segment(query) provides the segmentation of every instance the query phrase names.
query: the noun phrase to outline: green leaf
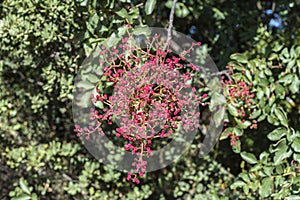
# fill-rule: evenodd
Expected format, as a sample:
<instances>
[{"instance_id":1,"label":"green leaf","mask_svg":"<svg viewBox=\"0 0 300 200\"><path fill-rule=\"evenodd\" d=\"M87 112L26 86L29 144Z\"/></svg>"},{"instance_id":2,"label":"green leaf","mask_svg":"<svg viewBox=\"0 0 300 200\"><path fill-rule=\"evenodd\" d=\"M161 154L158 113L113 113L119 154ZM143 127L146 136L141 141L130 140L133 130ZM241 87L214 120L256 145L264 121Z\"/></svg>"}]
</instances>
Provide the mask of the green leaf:
<instances>
[{"instance_id":1,"label":"green leaf","mask_svg":"<svg viewBox=\"0 0 300 200\"><path fill-rule=\"evenodd\" d=\"M268 161L268 159L270 155L268 152L263 152L259 155L259 159L261 163L266 164Z\"/></svg>"},{"instance_id":2,"label":"green leaf","mask_svg":"<svg viewBox=\"0 0 300 200\"><path fill-rule=\"evenodd\" d=\"M272 76L272 72L269 68L265 68L267 69L264 69L265 74L269 76Z\"/></svg>"},{"instance_id":3,"label":"green leaf","mask_svg":"<svg viewBox=\"0 0 300 200\"><path fill-rule=\"evenodd\" d=\"M38 197L36 193L33 193L31 196L31 200L38 200Z\"/></svg>"},{"instance_id":4,"label":"green leaf","mask_svg":"<svg viewBox=\"0 0 300 200\"><path fill-rule=\"evenodd\" d=\"M95 85L87 81L81 81L79 82L75 85L79 88L82 88L88 90L92 89L96 86Z\"/></svg>"},{"instance_id":5,"label":"green leaf","mask_svg":"<svg viewBox=\"0 0 300 200\"><path fill-rule=\"evenodd\" d=\"M269 87L265 87L264 90L264 92L269 99L270 95L271 92Z\"/></svg>"},{"instance_id":6,"label":"green leaf","mask_svg":"<svg viewBox=\"0 0 300 200\"><path fill-rule=\"evenodd\" d=\"M233 60L235 60L241 63L247 63L248 61L247 56L245 56L245 54L236 53L234 54L233 54L229 57Z\"/></svg>"},{"instance_id":7,"label":"green leaf","mask_svg":"<svg viewBox=\"0 0 300 200\"><path fill-rule=\"evenodd\" d=\"M234 63L233 66L236 70L241 71L242 71L246 68L244 66L236 63ZM236 73L231 76L234 76L236 78L241 79L243 76L244 75L240 73Z\"/></svg>"},{"instance_id":8,"label":"green leaf","mask_svg":"<svg viewBox=\"0 0 300 200\"><path fill-rule=\"evenodd\" d=\"M251 113L249 118L251 119L255 119L259 116L261 115L261 110L260 109L256 111L252 113Z\"/></svg>"},{"instance_id":9,"label":"green leaf","mask_svg":"<svg viewBox=\"0 0 300 200\"><path fill-rule=\"evenodd\" d=\"M216 15L217 19L225 19L225 17L224 13L223 13L218 9L214 7L212 9L215 13L215 17Z\"/></svg>"},{"instance_id":10,"label":"green leaf","mask_svg":"<svg viewBox=\"0 0 300 200\"><path fill-rule=\"evenodd\" d=\"M85 55L90 55L90 54L92 51L93 50L89 45L85 44L83 46L85 53Z\"/></svg>"},{"instance_id":11,"label":"green leaf","mask_svg":"<svg viewBox=\"0 0 300 200\"><path fill-rule=\"evenodd\" d=\"M32 198L28 195L24 194L21 195L17 197L12 198L11 200L28 200Z\"/></svg>"},{"instance_id":12,"label":"green leaf","mask_svg":"<svg viewBox=\"0 0 300 200\"><path fill-rule=\"evenodd\" d=\"M281 139L285 134L286 136L286 130L287 132L286 128L280 127L278 128L277 128L271 132L267 135L268 139L272 141L277 141Z\"/></svg>"},{"instance_id":13,"label":"green leaf","mask_svg":"<svg viewBox=\"0 0 300 200\"><path fill-rule=\"evenodd\" d=\"M106 87L107 87L111 86L115 84L114 82L105 82Z\"/></svg>"},{"instance_id":14,"label":"green leaf","mask_svg":"<svg viewBox=\"0 0 300 200\"><path fill-rule=\"evenodd\" d=\"M298 195L293 195L286 197L286 200L299 200L300 199Z\"/></svg>"},{"instance_id":15,"label":"green leaf","mask_svg":"<svg viewBox=\"0 0 300 200\"><path fill-rule=\"evenodd\" d=\"M282 54L285 58L289 58L289 54L288 49L286 46L281 53L281 56Z\"/></svg>"},{"instance_id":16,"label":"green leaf","mask_svg":"<svg viewBox=\"0 0 300 200\"><path fill-rule=\"evenodd\" d=\"M247 183L251 182L248 174L246 173L240 173L238 176L242 179L244 180L242 181L245 181Z\"/></svg>"},{"instance_id":17,"label":"green leaf","mask_svg":"<svg viewBox=\"0 0 300 200\"><path fill-rule=\"evenodd\" d=\"M262 197L267 197L272 193L273 179L271 177L268 177L264 178L261 182L261 186L259 192Z\"/></svg>"},{"instance_id":18,"label":"green leaf","mask_svg":"<svg viewBox=\"0 0 300 200\"><path fill-rule=\"evenodd\" d=\"M104 108L104 106L103 102L99 101L98 101L95 103L93 102L94 105L99 108L102 109Z\"/></svg>"},{"instance_id":19,"label":"green leaf","mask_svg":"<svg viewBox=\"0 0 300 200\"><path fill-rule=\"evenodd\" d=\"M263 90L259 88L259 89L256 94L256 96L259 98L257 99L262 99L264 95L264 94Z\"/></svg>"},{"instance_id":20,"label":"green leaf","mask_svg":"<svg viewBox=\"0 0 300 200\"><path fill-rule=\"evenodd\" d=\"M279 120L281 124L288 128L288 125L286 115L283 113L285 112L278 109L274 109L276 110L274 111L276 116Z\"/></svg>"},{"instance_id":21,"label":"green leaf","mask_svg":"<svg viewBox=\"0 0 300 200\"><path fill-rule=\"evenodd\" d=\"M91 101L90 94L92 93L86 92L82 94L83 95L79 97L80 99L79 103L80 105L80 106L84 107L88 107L90 105Z\"/></svg>"},{"instance_id":22,"label":"green leaf","mask_svg":"<svg viewBox=\"0 0 300 200\"><path fill-rule=\"evenodd\" d=\"M274 166L264 166L263 169L264 174L268 176L271 176L272 175L274 170Z\"/></svg>"},{"instance_id":23,"label":"green leaf","mask_svg":"<svg viewBox=\"0 0 300 200\"><path fill-rule=\"evenodd\" d=\"M278 146L276 150L278 150L275 153L273 160L274 160L274 164L276 165L280 164L281 161L285 159L290 157L292 154L291 148L290 150L286 143L286 140L285 140L281 142Z\"/></svg>"},{"instance_id":24,"label":"green leaf","mask_svg":"<svg viewBox=\"0 0 300 200\"><path fill-rule=\"evenodd\" d=\"M277 174L283 174L284 173L283 168L283 166L281 165L277 165L275 169Z\"/></svg>"},{"instance_id":25,"label":"green leaf","mask_svg":"<svg viewBox=\"0 0 300 200\"><path fill-rule=\"evenodd\" d=\"M245 74L247 78L248 78L251 83L252 81L252 76L250 70L246 70Z\"/></svg>"},{"instance_id":26,"label":"green leaf","mask_svg":"<svg viewBox=\"0 0 300 200\"><path fill-rule=\"evenodd\" d=\"M19 183L21 188L25 193L30 195L30 191L28 187L23 181L24 180L20 180L20 182Z\"/></svg>"},{"instance_id":27,"label":"green leaf","mask_svg":"<svg viewBox=\"0 0 300 200\"><path fill-rule=\"evenodd\" d=\"M262 87L263 88L267 87L269 84L269 82L267 78L263 77L259 79L258 85Z\"/></svg>"},{"instance_id":28,"label":"green leaf","mask_svg":"<svg viewBox=\"0 0 300 200\"><path fill-rule=\"evenodd\" d=\"M260 117L256 120L259 122L260 122L265 119L267 115L265 114L260 115L262 116L258 116Z\"/></svg>"},{"instance_id":29,"label":"green leaf","mask_svg":"<svg viewBox=\"0 0 300 200\"><path fill-rule=\"evenodd\" d=\"M275 88L275 92L279 97L279 95L284 96L285 94L285 89L281 84L277 84Z\"/></svg>"},{"instance_id":30,"label":"green leaf","mask_svg":"<svg viewBox=\"0 0 300 200\"><path fill-rule=\"evenodd\" d=\"M117 45L118 43L122 38L122 37L126 32L127 28L124 26L122 26L118 28L117 32L112 33L110 37L105 41L107 42L105 42L108 47L112 47Z\"/></svg>"},{"instance_id":31,"label":"green leaf","mask_svg":"<svg viewBox=\"0 0 300 200\"><path fill-rule=\"evenodd\" d=\"M273 49L274 52L277 52L281 50L284 46L285 45L281 45L277 44L276 45Z\"/></svg>"},{"instance_id":32,"label":"green leaf","mask_svg":"<svg viewBox=\"0 0 300 200\"><path fill-rule=\"evenodd\" d=\"M293 149L295 151L299 153L300 153L300 138L298 137L296 137L293 141L293 142L291 146Z\"/></svg>"},{"instance_id":33,"label":"green leaf","mask_svg":"<svg viewBox=\"0 0 300 200\"><path fill-rule=\"evenodd\" d=\"M292 61L288 63L286 68L289 69L293 68L295 66L296 62L296 60L292 60Z\"/></svg>"},{"instance_id":34,"label":"green leaf","mask_svg":"<svg viewBox=\"0 0 300 200\"><path fill-rule=\"evenodd\" d=\"M272 106L276 99L275 95L273 93L269 100L268 105L271 106Z\"/></svg>"},{"instance_id":35,"label":"green leaf","mask_svg":"<svg viewBox=\"0 0 300 200\"><path fill-rule=\"evenodd\" d=\"M184 17L188 16L189 12L188 8L183 4L183 3L179 2L176 4L176 8L175 12L176 16L180 18L184 18Z\"/></svg>"},{"instance_id":36,"label":"green leaf","mask_svg":"<svg viewBox=\"0 0 300 200\"><path fill-rule=\"evenodd\" d=\"M225 112L225 106L223 106L218 110L217 111L214 115L214 120L217 127L221 125L221 124L224 120Z\"/></svg>"},{"instance_id":37,"label":"green leaf","mask_svg":"<svg viewBox=\"0 0 300 200\"><path fill-rule=\"evenodd\" d=\"M127 11L125 11L127 10L123 8L115 13L117 14L117 15L123 18L128 19L129 17L129 15Z\"/></svg>"},{"instance_id":38,"label":"green leaf","mask_svg":"<svg viewBox=\"0 0 300 200\"><path fill-rule=\"evenodd\" d=\"M88 80L92 83L97 83L99 81L99 77L95 76L97 75L92 74L88 74L87 76L87 80Z\"/></svg>"},{"instance_id":39,"label":"green leaf","mask_svg":"<svg viewBox=\"0 0 300 200\"><path fill-rule=\"evenodd\" d=\"M236 107L231 104L228 104L227 106L229 113L233 116L237 117L238 115L238 111Z\"/></svg>"},{"instance_id":40,"label":"green leaf","mask_svg":"<svg viewBox=\"0 0 300 200\"><path fill-rule=\"evenodd\" d=\"M239 180L237 181L236 181L229 187L232 189L240 188L241 187L247 184L243 181Z\"/></svg>"},{"instance_id":41,"label":"green leaf","mask_svg":"<svg viewBox=\"0 0 300 200\"><path fill-rule=\"evenodd\" d=\"M274 53L273 53L269 56L268 60L273 60L278 58L278 54Z\"/></svg>"},{"instance_id":42,"label":"green leaf","mask_svg":"<svg viewBox=\"0 0 300 200\"><path fill-rule=\"evenodd\" d=\"M287 85L291 83L293 78L294 74L286 74L285 76L281 77L278 81L281 83L283 83L283 85Z\"/></svg>"},{"instance_id":43,"label":"green leaf","mask_svg":"<svg viewBox=\"0 0 300 200\"><path fill-rule=\"evenodd\" d=\"M222 107L226 102L226 100L223 94L222 96L220 93L214 92L212 95L211 99L210 110L211 111L213 111L216 107L217 106L221 105Z\"/></svg>"},{"instance_id":44,"label":"green leaf","mask_svg":"<svg viewBox=\"0 0 300 200\"><path fill-rule=\"evenodd\" d=\"M296 153L293 154L293 159L298 162L300 162L300 154Z\"/></svg>"},{"instance_id":45,"label":"green leaf","mask_svg":"<svg viewBox=\"0 0 300 200\"><path fill-rule=\"evenodd\" d=\"M233 132L233 128L231 127L229 127L225 129L222 133L220 137L220 141L221 140L228 138L228 133L232 133Z\"/></svg>"},{"instance_id":46,"label":"green leaf","mask_svg":"<svg viewBox=\"0 0 300 200\"><path fill-rule=\"evenodd\" d=\"M237 118L236 117L234 118L236 122L240 128L244 129L248 128L251 124L251 122L247 120L243 122Z\"/></svg>"},{"instance_id":47,"label":"green leaf","mask_svg":"<svg viewBox=\"0 0 300 200\"><path fill-rule=\"evenodd\" d=\"M235 127L233 130L236 136L242 136L244 131L245 130Z\"/></svg>"},{"instance_id":48,"label":"green leaf","mask_svg":"<svg viewBox=\"0 0 300 200\"><path fill-rule=\"evenodd\" d=\"M251 172L255 172L261 169L263 167L259 164L257 164L251 168L250 171Z\"/></svg>"},{"instance_id":49,"label":"green leaf","mask_svg":"<svg viewBox=\"0 0 300 200\"><path fill-rule=\"evenodd\" d=\"M238 139L237 138L235 146L232 146L232 148L233 152L238 153L240 153L241 149L241 141Z\"/></svg>"},{"instance_id":50,"label":"green leaf","mask_svg":"<svg viewBox=\"0 0 300 200\"><path fill-rule=\"evenodd\" d=\"M299 93L300 81L298 77L299 76L294 76L294 78L291 85L290 84L289 88L293 94Z\"/></svg>"},{"instance_id":51,"label":"green leaf","mask_svg":"<svg viewBox=\"0 0 300 200\"><path fill-rule=\"evenodd\" d=\"M223 140L228 138L228 131L224 130L226 131L223 131L219 139L219 140Z\"/></svg>"},{"instance_id":52,"label":"green leaf","mask_svg":"<svg viewBox=\"0 0 300 200\"><path fill-rule=\"evenodd\" d=\"M277 119L277 118L274 117L274 115L268 115L267 118L268 122L277 126L278 124L279 126L279 123Z\"/></svg>"},{"instance_id":53,"label":"green leaf","mask_svg":"<svg viewBox=\"0 0 300 200\"><path fill-rule=\"evenodd\" d=\"M254 154L245 152L241 152L241 154L240 154L243 159L250 164L256 164L257 162L257 160Z\"/></svg>"},{"instance_id":54,"label":"green leaf","mask_svg":"<svg viewBox=\"0 0 300 200\"><path fill-rule=\"evenodd\" d=\"M150 15L153 11L156 5L156 0L147 0L146 5L145 3L145 7L146 15Z\"/></svg>"},{"instance_id":55,"label":"green leaf","mask_svg":"<svg viewBox=\"0 0 300 200\"><path fill-rule=\"evenodd\" d=\"M140 28L135 28L132 33L134 34L132 35L142 35L149 36L151 33L150 29L147 27L138 27Z\"/></svg>"},{"instance_id":56,"label":"green leaf","mask_svg":"<svg viewBox=\"0 0 300 200\"><path fill-rule=\"evenodd\" d=\"M91 25L91 28L94 28L92 29L96 28L99 21L99 17L96 13L91 17L89 19L89 23L87 23L87 25ZM89 30L92 32L93 34L93 30Z\"/></svg>"}]
</instances>

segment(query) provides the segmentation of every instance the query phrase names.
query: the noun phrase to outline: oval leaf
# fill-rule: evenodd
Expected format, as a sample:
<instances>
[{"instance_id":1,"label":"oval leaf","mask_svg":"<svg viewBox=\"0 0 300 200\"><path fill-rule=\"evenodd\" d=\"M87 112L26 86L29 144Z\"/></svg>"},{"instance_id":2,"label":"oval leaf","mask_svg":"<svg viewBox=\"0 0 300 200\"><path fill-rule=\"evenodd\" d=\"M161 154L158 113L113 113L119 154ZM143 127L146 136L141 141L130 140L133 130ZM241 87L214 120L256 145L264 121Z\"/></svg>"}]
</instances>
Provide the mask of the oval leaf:
<instances>
[{"instance_id":1,"label":"oval leaf","mask_svg":"<svg viewBox=\"0 0 300 200\"><path fill-rule=\"evenodd\" d=\"M24 180L20 180L19 184L20 184L21 189L27 194L31 194L30 193L28 186L22 181Z\"/></svg>"},{"instance_id":2,"label":"oval leaf","mask_svg":"<svg viewBox=\"0 0 300 200\"><path fill-rule=\"evenodd\" d=\"M245 152L243 152L240 154L243 159L250 164L256 164L257 162L257 160L254 154Z\"/></svg>"},{"instance_id":3,"label":"oval leaf","mask_svg":"<svg viewBox=\"0 0 300 200\"><path fill-rule=\"evenodd\" d=\"M238 116L238 112L237 108L230 104L227 105L229 113L233 116L237 117Z\"/></svg>"},{"instance_id":4,"label":"oval leaf","mask_svg":"<svg viewBox=\"0 0 300 200\"><path fill-rule=\"evenodd\" d=\"M145 7L146 15L150 15L152 13L154 9L156 4L156 0L147 0Z\"/></svg>"},{"instance_id":5,"label":"oval leaf","mask_svg":"<svg viewBox=\"0 0 300 200\"><path fill-rule=\"evenodd\" d=\"M88 90L89 90L95 87L95 85L90 82L86 81L81 81L76 84L78 88L82 88Z\"/></svg>"},{"instance_id":6,"label":"oval leaf","mask_svg":"<svg viewBox=\"0 0 300 200\"><path fill-rule=\"evenodd\" d=\"M242 136L244 131L242 131L244 130L236 127L233 129L236 136Z\"/></svg>"},{"instance_id":7,"label":"oval leaf","mask_svg":"<svg viewBox=\"0 0 300 200\"><path fill-rule=\"evenodd\" d=\"M271 132L267 135L268 139L272 141L277 141L281 139L285 134L286 136L286 129L282 127L278 127L280 128L277 128Z\"/></svg>"},{"instance_id":8,"label":"oval leaf","mask_svg":"<svg viewBox=\"0 0 300 200\"><path fill-rule=\"evenodd\" d=\"M230 187L232 189L240 188L241 187L247 184L243 181L239 180L235 181Z\"/></svg>"},{"instance_id":9,"label":"oval leaf","mask_svg":"<svg viewBox=\"0 0 300 200\"><path fill-rule=\"evenodd\" d=\"M288 125L286 115L281 110L277 109L275 109L275 112L274 110L276 116L279 120L281 124L288 128Z\"/></svg>"},{"instance_id":10,"label":"oval leaf","mask_svg":"<svg viewBox=\"0 0 300 200\"><path fill-rule=\"evenodd\" d=\"M241 63L247 63L248 61L248 59L246 55L244 54L236 53L234 54L233 54L229 57L233 60L235 60Z\"/></svg>"},{"instance_id":11,"label":"oval leaf","mask_svg":"<svg viewBox=\"0 0 300 200\"><path fill-rule=\"evenodd\" d=\"M256 111L252 113L251 113L249 118L251 119L255 119L261 115L261 110L260 109Z\"/></svg>"},{"instance_id":12,"label":"oval leaf","mask_svg":"<svg viewBox=\"0 0 300 200\"><path fill-rule=\"evenodd\" d=\"M24 194L21 195L17 197L12 198L11 200L28 200L32 198L28 195Z\"/></svg>"},{"instance_id":13,"label":"oval leaf","mask_svg":"<svg viewBox=\"0 0 300 200\"><path fill-rule=\"evenodd\" d=\"M127 10L123 8L115 13L117 14L117 15L123 18L129 18L129 15L127 11L125 11Z\"/></svg>"},{"instance_id":14,"label":"oval leaf","mask_svg":"<svg viewBox=\"0 0 300 200\"><path fill-rule=\"evenodd\" d=\"M217 127L221 125L223 123L225 114L225 107L221 107L214 115L214 118L213 116L216 125Z\"/></svg>"},{"instance_id":15,"label":"oval leaf","mask_svg":"<svg viewBox=\"0 0 300 200\"><path fill-rule=\"evenodd\" d=\"M291 145L294 151L298 152L299 154L300 152L300 138L298 137L294 139L292 145Z\"/></svg>"},{"instance_id":16,"label":"oval leaf","mask_svg":"<svg viewBox=\"0 0 300 200\"><path fill-rule=\"evenodd\" d=\"M268 197L272 192L273 179L271 177L267 177L263 179L261 183L261 187L259 192L262 197Z\"/></svg>"},{"instance_id":17,"label":"oval leaf","mask_svg":"<svg viewBox=\"0 0 300 200\"><path fill-rule=\"evenodd\" d=\"M239 127L243 129L247 129L251 124L251 122L247 120L243 122L237 118L236 117L234 118Z\"/></svg>"}]
</instances>

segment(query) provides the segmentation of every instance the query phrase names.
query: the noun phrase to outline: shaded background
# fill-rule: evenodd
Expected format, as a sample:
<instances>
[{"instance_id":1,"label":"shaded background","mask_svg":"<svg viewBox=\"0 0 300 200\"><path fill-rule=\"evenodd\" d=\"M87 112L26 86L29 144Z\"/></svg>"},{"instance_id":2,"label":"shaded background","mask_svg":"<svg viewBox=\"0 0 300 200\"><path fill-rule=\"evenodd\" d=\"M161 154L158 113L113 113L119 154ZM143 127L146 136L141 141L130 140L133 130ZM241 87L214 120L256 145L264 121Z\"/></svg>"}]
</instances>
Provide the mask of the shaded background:
<instances>
[{"instance_id":1,"label":"shaded background","mask_svg":"<svg viewBox=\"0 0 300 200\"><path fill-rule=\"evenodd\" d=\"M90 155L73 132L74 127L71 109L73 81L80 65L93 48L114 33L118 34L122 25L129 23L136 27L148 26L167 27L172 1L158 1L151 15L146 15L144 2L124 0L119 1L41 0L4 0L0 5L0 150L0 199L15 197L27 199L115 199L123 198L128 199L227 199L246 198L247 195L257 199L260 194L254 187L247 190L230 187L238 178L238 174L249 169L239 154L232 151L229 139L222 140L208 158L198 159L197 137L190 149L181 160L166 168L146 175L138 186L126 181L126 174L111 169L101 164ZM247 53L249 59L260 59L273 57L275 47L282 44L289 49L294 45L299 46L300 38L299 30L300 12L299 1L286 1L184 0L177 3L174 22L174 29L185 34L202 43L221 71L225 68L234 53ZM243 150L252 152L257 155L267 149L270 142L266 136L274 127L273 123L263 122L258 130L247 129L242 140ZM294 103L289 103L289 99L283 99L287 103L293 105L285 107L288 114L289 123L295 130L299 130L299 90L299 85L294 96L289 97ZM288 186L287 195L299 194L299 187ZM299 57L295 58L294 68L299 67ZM282 185L269 193L281 191ZM291 72L300 76L300 70L296 71ZM281 55L283 48L274 54ZM272 63L279 65L282 59L278 59L278 63ZM270 174L275 173L272 168Z\"/></svg>"}]
</instances>

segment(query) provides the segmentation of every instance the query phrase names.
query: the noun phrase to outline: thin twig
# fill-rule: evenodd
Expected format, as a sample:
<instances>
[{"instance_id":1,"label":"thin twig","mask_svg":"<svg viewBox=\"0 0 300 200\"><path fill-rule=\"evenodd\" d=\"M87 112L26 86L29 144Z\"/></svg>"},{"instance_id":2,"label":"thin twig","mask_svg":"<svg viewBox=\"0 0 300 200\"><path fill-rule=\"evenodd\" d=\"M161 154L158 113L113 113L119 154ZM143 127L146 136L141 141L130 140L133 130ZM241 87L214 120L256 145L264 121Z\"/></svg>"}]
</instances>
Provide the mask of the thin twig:
<instances>
[{"instance_id":1,"label":"thin twig","mask_svg":"<svg viewBox=\"0 0 300 200\"><path fill-rule=\"evenodd\" d=\"M167 51L166 50L168 46L170 41L171 41L172 37L172 31L174 16L175 8L177 0L173 0L172 6L169 18L169 23L167 35L167 39L163 49L163 51Z\"/></svg>"},{"instance_id":2,"label":"thin twig","mask_svg":"<svg viewBox=\"0 0 300 200\"><path fill-rule=\"evenodd\" d=\"M144 3L140 3L134 7L136 7L136 8L140 7L144 5Z\"/></svg>"},{"instance_id":3,"label":"thin twig","mask_svg":"<svg viewBox=\"0 0 300 200\"><path fill-rule=\"evenodd\" d=\"M225 75L231 82L232 80L232 79L229 74L228 72L230 72L230 70L225 70L221 71L210 74L211 78L212 76L216 76Z\"/></svg>"},{"instance_id":4,"label":"thin twig","mask_svg":"<svg viewBox=\"0 0 300 200\"><path fill-rule=\"evenodd\" d=\"M275 13L276 6L276 2L272 2L272 13Z\"/></svg>"}]
</instances>

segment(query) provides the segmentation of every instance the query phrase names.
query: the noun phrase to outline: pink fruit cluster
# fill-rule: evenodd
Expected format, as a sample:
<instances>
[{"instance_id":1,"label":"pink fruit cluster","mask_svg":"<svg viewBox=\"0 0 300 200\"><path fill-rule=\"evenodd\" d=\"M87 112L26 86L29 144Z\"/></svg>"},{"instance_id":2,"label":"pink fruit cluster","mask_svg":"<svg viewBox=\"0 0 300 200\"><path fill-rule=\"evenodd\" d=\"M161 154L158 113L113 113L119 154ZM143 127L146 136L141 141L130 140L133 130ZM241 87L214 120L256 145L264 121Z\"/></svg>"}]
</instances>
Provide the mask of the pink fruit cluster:
<instances>
[{"instance_id":1,"label":"pink fruit cluster","mask_svg":"<svg viewBox=\"0 0 300 200\"><path fill-rule=\"evenodd\" d=\"M147 161L144 159L149 157L154 150L151 146L154 140L161 138L171 137L181 129L180 133L185 134L196 129L199 124L199 107L201 96L194 94L197 90L187 83L192 79L192 74L199 71L195 65L184 63L186 54L192 50L195 46L199 46L201 43L193 43L190 48L178 56L172 55L172 51L169 49L165 52L158 46L159 38L157 35L150 41L146 41L147 49L143 49L137 46L129 45L128 42L131 38L124 38L119 45L118 49L113 47L108 49L104 46L101 47L101 57L100 64L104 67L104 71L101 77L101 82L96 90L96 94L91 94L92 102L96 105L103 105L91 110L91 120L96 120L96 126L82 128L76 124L74 131L80 136L84 136L89 139L90 134L97 132L101 135L105 135L101 127L104 124L111 125L115 122L119 127L115 129L115 136L124 140L124 149L136 156L132 165L134 169L132 172L128 172L127 180L131 180L135 183L139 184L138 176L143 176L146 171ZM113 93L103 93L105 85L109 87L113 87Z\"/></svg>"},{"instance_id":2,"label":"pink fruit cluster","mask_svg":"<svg viewBox=\"0 0 300 200\"><path fill-rule=\"evenodd\" d=\"M251 91L252 83L246 83L246 81L238 79L233 77L233 80L223 80L226 93L226 96L229 102L227 103L235 105L239 108L237 111L238 115L237 117L241 118L243 122L244 121L248 118L250 113L255 111L251 109L253 108L255 104L253 100L254 96L255 98L255 94ZM234 72L235 68L231 66L227 66L226 68ZM255 119L254 121L253 119L253 123L256 123Z\"/></svg>"},{"instance_id":3,"label":"pink fruit cluster","mask_svg":"<svg viewBox=\"0 0 300 200\"><path fill-rule=\"evenodd\" d=\"M251 122L250 129L256 129L257 127L257 120L253 119L251 119L250 115L256 111L256 106L254 100L255 94L251 91L252 83L248 83L242 79L239 79L231 76L231 79L226 79L223 75L222 79L223 79L225 95L227 100L227 104L229 104L235 107L237 113L235 116L237 119L241 121L241 123L245 123L246 121ZM240 145L239 138L234 132L228 132L227 135L230 139L230 142L231 146L239 148L238 146ZM229 75L233 75L232 74L236 69L234 66L230 65L226 67L229 71ZM242 73L244 73L244 70L242 70ZM226 124L224 125L228 126L230 125ZM233 127L236 124L232 124Z\"/></svg>"}]
</instances>

